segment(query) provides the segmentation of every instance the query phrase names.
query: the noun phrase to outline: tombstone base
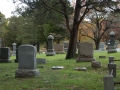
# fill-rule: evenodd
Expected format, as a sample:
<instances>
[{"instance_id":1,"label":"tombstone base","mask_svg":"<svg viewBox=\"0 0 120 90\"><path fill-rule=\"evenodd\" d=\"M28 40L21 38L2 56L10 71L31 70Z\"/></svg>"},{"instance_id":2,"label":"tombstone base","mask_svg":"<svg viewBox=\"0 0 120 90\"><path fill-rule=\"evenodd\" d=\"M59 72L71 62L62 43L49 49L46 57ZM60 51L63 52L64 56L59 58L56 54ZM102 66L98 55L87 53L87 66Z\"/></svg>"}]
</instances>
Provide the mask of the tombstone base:
<instances>
[{"instance_id":1,"label":"tombstone base","mask_svg":"<svg viewBox=\"0 0 120 90\"><path fill-rule=\"evenodd\" d=\"M48 52L47 51L46 56L54 56L55 54L55 52Z\"/></svg>"},{"instance_id":2,"label":"tombstone base","mask_svg":"<svg viewBox=\"0 0 120 90\"><path fill-rule=\"evenodd\" d=\"M78 57L76 60L76 62L88 62L95 61L95 58L82 58Z\"/></svg>"},{"instance_id":3,"label":"tombstone base","mask_svg":"<svg viewBox=\"0 0 120 90\"><path fill-rule=\"evenodd\" d=\"M10 63L13 62L9 59L0 59L0 63Z\"/></svg>"},{"instance_id":4,"label":"tombstone base","mask_svg":"<svg viewBox=\"0 0 120 90\"><path fill-rule=\"evenodd\" d=\"M108 53L114 53L118 51L115 49L108 49Z\"/></svg>"},{"instance_id":5,"label":"tombstone base","mask_svg":"<svg viewBox=\"0 0 120 90\"><path fill-rule=\"evenodd\" d=\"M30 77L39 76L39 70L37 69L19 69L15 71L15 78L19 78Z\"/></svg>"},{"instance_id":6,"label":"tombstone base","mask_svg":"<svg viewBox=\"0 0 120 90\"><path fill-rule=\"evenodd\" d=\"M42 58L36 58L37 64L46 64L46 59Z\"/></svg>"},{"instance_id":7,"label":"tombstone base","mask_svg":"<svg viewBox=\"0 0 120 90\"><path fill-rule=\"evenodd\" d=\"M56 54L64 54L66 52L64 51L57 51Z\"/></svg>"},{"instance_id":8,"label":"tombstone base","mask_svg":"<svg viewBox=\"0 0 120 90\"><path fill-rule=\"evenodd\" d=\"M16 55L16 51L13 51L12 54L12 56L15 56Z\"/></svg>"}]
</instances>

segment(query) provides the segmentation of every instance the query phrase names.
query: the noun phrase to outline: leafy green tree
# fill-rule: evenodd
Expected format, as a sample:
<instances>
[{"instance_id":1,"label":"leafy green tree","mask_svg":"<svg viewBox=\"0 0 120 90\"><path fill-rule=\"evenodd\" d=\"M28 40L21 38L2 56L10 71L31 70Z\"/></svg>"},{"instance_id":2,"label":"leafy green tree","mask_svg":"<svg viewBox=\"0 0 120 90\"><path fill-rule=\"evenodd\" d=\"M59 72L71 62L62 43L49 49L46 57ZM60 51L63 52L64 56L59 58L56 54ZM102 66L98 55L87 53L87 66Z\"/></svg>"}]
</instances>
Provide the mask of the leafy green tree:
<instances>
[{"instance_id":1,"label":"leafy green tree","mask_svg":"<svg viewBox=\"0 0 120 90\"><path fill-rule=\"evenodd\" d=\"M64 16L66 23L67 29L68 29L70 34L69 43L68 51L66 57L66 59L74 58L75 56L76 49L77 37L79 26L81 22L82 22L84 18L87 13L90 13L91 10L96 10L102 12L108 12L112 11L119 12L119 8L117 6L118 2L117 1L109 0L93 0L95 1L91 0L74 0L76 1L74 7L75 5L74 13L73 11L74 16L73 20L72 29L70 26L69 10L68 5L70 8L70 4L69 0L22 0L23 1L19 0L17 1L21 1L23 3L27 4L30 8L41 10L40 8L41 8L45 7L47 10L42 9L44 10L42 11L52 11L50 12L55 11L58 13L59 13ZM35 3L37 2L37 5L35 7L34 3ZM12 0L15 2L16 2L16 0ZM39 1L41 2L39 3L38 3ZM41 6L42 4L42 7Z\"/></svg>"},{"instance_id":2,"label":"leafy green tree","mask_svg":"<svg viewBox=\"0 0 120 90\"><path fill-rule=\"evenodd\" d=\"M2 41L2 46L5 46L6 43L5 42L4 34L5 34L7 30L6 29L6 28L8 21L5 17L5 14L4 16L1 12L0 15L0 37Z\"/></svg>"},{"instance_id":3,"label":"leafy green tree","mask_svg":"<svg viewBox=\"0 0 120 90\"><path fill-rule=\"evenodd\" d=\"M36 40L36 32L34 31L36 31L33 23L31 19L27 18L24 18L21 16L18 17L14 16L10 18L9 19L9 23L7 27L7 31L8 30L5 35L7 36L5 36L6 38L6 42L8 46L9 46L13 45L11 44L15 42L19 44L24 44L28 43L26 44L30 43L33 44Z\"/></svg>"},{"instance_id":4,"label":"leafy green tree","mask_svg":"<svg viewBox=\"0 0 120 90\"><path fill-rule=\"evenodd\" d=\"M38 26L38 30L37 35L40 42L42 43L46 42L47 45L47 39L48 35L52 34L54 37L56 38L54 38L57 43L58 37L55 37L55 36L59 35L63 37L66 37L66 33L67 33L65 29L61 27L56 26L50 23L46 24L45 24L41 26ZM59 40L62 40L64 38L59 37Z\"/></svg>"}]
</instances>

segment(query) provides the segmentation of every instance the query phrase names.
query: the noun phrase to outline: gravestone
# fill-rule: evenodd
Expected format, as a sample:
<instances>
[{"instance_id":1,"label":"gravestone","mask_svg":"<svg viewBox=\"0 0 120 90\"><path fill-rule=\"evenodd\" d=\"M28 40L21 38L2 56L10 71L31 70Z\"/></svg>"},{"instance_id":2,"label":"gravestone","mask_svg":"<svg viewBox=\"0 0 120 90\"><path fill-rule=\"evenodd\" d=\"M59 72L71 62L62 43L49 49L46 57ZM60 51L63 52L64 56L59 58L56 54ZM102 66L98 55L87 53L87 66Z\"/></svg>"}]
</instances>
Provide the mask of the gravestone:
<instances>
[{"instance_id":1,"label":"gravestone","mask_svg":"<svg viewBox=\"0 0 120 90\"><path fill-rule=\"evenodd\" d=\"M37 62L37 64L46 64L46 59L42 58L36 58Z\"/></svg>"},{"instance_id":2,"label":"gravestone","mask_svg":"<svg viewBox=\"0 0 120 90\"><path fill-rule=\"evenodd\" d=\"M100 42L99 47L100 52L101 51L105 50L105 43L104 42Z\"/></svg>"},{"instance_id":3,"label":"gravestone","mask_svg":"<svg viewBox=\"0 0 120 90\"><path fill-rule=\"evenodd\" d=\"M51 35L50 35L47 37L48 41L47 49L46 56L51 56L55 55L53 44L53 39L55 38Z\"/></svg>"},{"instance_id":4,"label":"gravestone","mask_svg":"<svg viewBox=\"0 0 120 90\"><path fill-rule=\"evenodd\" d=\"M106 58L106 56L99 56L100 59L102 59Z\"/></svg>"},{"instance_id":5,"label":"gravestone","mask_svg":"<svg viewBox=\"0 0 120 90\"><path fill-rule=\"evenodd\" d=\"M38 76L39 75L39 71L40 70L36 69L36 48L34 46L30 45L29 45L25 44L27 45L22 45L18 47L18 70L16 70L15 75L15 77L21 77L19 78L24 77L29 77Z\"/></svg>"},{"instance_id":6,"label":"gravestone","mask_svg":"<svg viewBox=\"0 0 120 90\"><path fill-rule=\"evenodd\" d=\"M101 68L102 66L101 62L97 61L92 61L91 63L91 67L95 68L98 69L96 68Z\"/></svg>"},{"instance_id":7,"label":"gravestone","mask_svg":"<svg viewBox=\"0 0 120 90\"><path fill-rule=\"evenodd\" d=\"M94 51L93 48L93 43L85 42L81 43L80 43L78 47L78 56L76 60L76 62L88 62L95 61L95 58L93 56Z\"/></svg>"},{"instance_id":8,"label":"gravestone","mask_svg":"<svg viewBox=\"0 0 120 90\"><path fill-rule=\"evenodd\" d=\"M81 67L83 68L75 68L75 70L80 71L86 71L86 67Z\"/></svg>"},{"instance_id":9,"label":"gravestone","mask_svg":"<svg viewBox=\"0 0 120 90\"><path fill-rule=\"evenodd\" d=\"M64 51L67 52L68 50L68 44L65 40L63 43L64 47Z\"/></svg>"},{"instance_id":10,"label":"gravestone","mask_svg":"<svg viewBox=\"0 0 120 90\"><path fill-rule=\"evenodd\" d=\"M61 54L65 53L64 49L64 45L62 44L54 44L54 49L56 54Z\"/></svg>"},{"instance_id":11,"label":"gravestone","mask_svg":"<svg viewBox=\"0 0 120 90\"><path fill-rule=\"evenodd\" d=\"M116 48L115 39L115 34L112 30L112 32L110 32L110 39L108 44L108 48L106 49L108 49L108 53L113 53L117 52Z\"/></svg>"},{"instance_id":12,"label":"gravestone","mask_svg":"<svg viewBox=\"0 0 120 90\"><path fill-rule=\"evenodd\" d=\"M65 67L63 66L53 66L52 69L55 70L63 69Z\"/></svg>"},{"instance_id":13,"label":"gravestone","mask_svg":"<svg viewBox=\"0 0 120 90\"><path fill-rule=\"evenodd\" d=\"M10 48L6 47L1 47L0 50L0 62L11 62L10 57Z\"/></svg>"},{"instance_id":14,"label":"gravestone","mask_svg":"<svg viewBox=\"0 0 120 90\"><path fill-rule=\"evenodd\" d=\"M12 44L13 48L12 55L16 55L16 43L14 43Z\"/></svg>"}]
</instances>

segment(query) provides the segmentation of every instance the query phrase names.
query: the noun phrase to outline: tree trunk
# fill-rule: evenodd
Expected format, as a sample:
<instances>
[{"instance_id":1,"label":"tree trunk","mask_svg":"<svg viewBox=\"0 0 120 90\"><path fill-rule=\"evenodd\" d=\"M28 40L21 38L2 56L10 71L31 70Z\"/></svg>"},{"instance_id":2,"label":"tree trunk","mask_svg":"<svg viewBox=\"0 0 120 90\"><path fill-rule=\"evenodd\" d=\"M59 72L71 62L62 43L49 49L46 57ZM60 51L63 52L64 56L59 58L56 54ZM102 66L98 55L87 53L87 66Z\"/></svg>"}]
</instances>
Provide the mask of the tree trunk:
<instances>
[{"instance_id":1,"label":"tree trunk","mask_svg":"<svg viewBox=\"0 0 120 90\"><path fill-rule=\"evenodd\" d=\"M69 45L66 57L66 59L70 59L75 57L76 49L77 38L79 25L82 20L82 18L80 18L80 11L81 9L80 4L81 0L76 0L75 11L74 17L73 26L72 30L70 30L70 34Z\"/></svg>"},{"instance_id":2,"label":"tree trunk","mask_svg":"<svg viewBox=\"0 0 120 90\"><path fill-rule=\"evenodd\" d=\"M70 32L70 37L68 51L67 52L66 59L70 59L75 57L76 50L77 36L78 30L78 26L76 24L76 28L72 28L74 29Z\"/></svg>"},{"instance_id":3,"label":"tree trunk","mask_svg":"<svg viewBox=\"0 0 120 90\"><path fill-rule=\"evenodd\" d=\"M96 50L99 50L99 47L100 41L95 41Z\"/></svg>"}]
</instances>

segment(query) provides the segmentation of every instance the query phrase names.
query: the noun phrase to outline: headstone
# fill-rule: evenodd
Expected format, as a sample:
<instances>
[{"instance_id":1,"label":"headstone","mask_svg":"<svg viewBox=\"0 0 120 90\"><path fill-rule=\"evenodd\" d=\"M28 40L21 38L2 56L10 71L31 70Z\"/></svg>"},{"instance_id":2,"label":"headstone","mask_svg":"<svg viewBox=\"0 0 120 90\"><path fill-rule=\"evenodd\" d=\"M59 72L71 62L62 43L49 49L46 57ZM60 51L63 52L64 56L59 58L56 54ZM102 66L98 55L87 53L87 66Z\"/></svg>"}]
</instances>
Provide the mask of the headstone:
<instances>
[{"instance_id":1,"label":"headstone","mask_svg":"<svg viewBox=\"0 0 120 90\"><path fill-rule=\"evenodd\" d=\"M99 47L100 52L101 51L105 50L105 43L104 42L100 42Z\"/></svg>"},{"instance_id":2,"label":"headstone","mask_svg":"<svg viewBox=\"0 0 120 90\"><path fill-rule=\"evenodd\" d=\"M84 68L75 68L75 70L80 71L86 71L86 67L82 67Z\"/></svg>"},{"instance_id":3,"label":"headstone","mask_svg":"<svg viewBox=\"0 0 120 90\"><path fill-rule=\"evenodd\" d=\"M67 52L68 50L68 44L65 40L63 43L64 47L64 51Z\"/></svg>"},{"instance_id":4,"label":"headstone","mask_svg":"<svg viewBox=\"0 0 120 90\"><path fill-rule=\"evenodd\" d=\"M29 77L38 76L39 75L39 71L40 70L36 69L36 48L34 46L30 45L22 45L18 47L18 70L16 70L15 75L15 77L21 77L19 78L24 77Z\"/></svg>"},{"instance_id":5,"label":"headstone","mask_svg":"<svg viewBox=\"0 0 120 90\"><path fill-rule=\"evenodd\" d=\"M16 43L11 44L13 45L13 48L12 55L16 55Z\"/></svg>"},{"instance_id":6,"label":"headstone","mask_svg":"<svg viewBox=\"0 0 120 90\"><path fill-rule=\"evenodd\" d=\"M104 77L103 78L104 86L104 90L115 90L114 87L114 80L112 75L108 75Z\"/></svg>"},{"instance_id":7,"label":"headstone","mask_svg":"<svg viewBox=\"0 0 120 90\"><path fill-rule=\"evenodd\" d=\"M104 58L103 59L107 57L105 56L99 56L100 59Z\"/></svg>"},{"instance_id":8,"label":"headstone","mask_svg":"<svg viewBox=\"0 0 120 90\"><path fill-rule=\"evenodd\" d=\"M53 44L53 39L55 38L51 35L50 35L47 37L48 41L47 49L46 56L51 56L55 55Z\"/></svg>"},{"instance_id":9,"label":"headstone","mask_svg":"<svg viewBox=\"0 0 120 90\"><path fill-rule=\"evenodd\" d=\"M108 49L108 53L113 53L117 52L116 48L115 39L115 34L112 30L112 32L110 32L110 40L108 44L108 48L106 49Z\"/></svg>"},{"instance_id":10,"label":"headstone","mask_svg":"<svg viewBox=\"0 0 120 90\"><path fill-rule=\"evenodd\" d=\"M55 70L63 69L65 67L63 66L53 66L52 69Z\"/></svg>"},{"instance_id":11,"label":"headstone","mask_svg":"<svg viewBox=\"0 0 120 90\"><path fill-rule=\"evenodd\" d=\"M56 54L61 54L65 53L64 49L64 45L62 44L54 44L54 49Z\"/></svg>"},{"instance_id":12,"label":"headstone","mask_svg":"<svg viewBox=\"0 0 120 90\"><path fill-rule=\"evenodd\" d=\"M113 75L114 78L116 78L116 64L114 63L110 63L109 66L109 75Z\"/></svg>"},{"instance_id":13,"label":"headstone","mask_svg":"<svg viewBox=\"0 0 120 90\"><path fill-rule=\"evenodd\" d=\"M42 58L36 58L37 62L37 64L46 64L46 59Z\"/></svg>"},{"instance_id":14,"label":"headstone","mask_svg":"<svg viewBox=\"0 0 120 90\"><path fill-rule=\"evenodd\" d=\"M101 68L102 66L101 62L97 61L92 61L91 63L91 67L96 68L94 69Z\"/></svg>"},{"instance_id":15,"label":"headstone","mask_svg":"<svg viewBox=\"0 0 120 90\"><path fill-rule=\"evenodd\" d=\"M80 42L78 49L78 56L76 60L76 62L88 62L95 61L95 58L93 56L94 51L93 47L93 43L85 42L81 43Z\"/></svg>"},{"instance_id":16,"label":"headstone","mask_svg":"<svg viewBox=\"0 0 120 90\"><path fill-rule=\"evenodd\" d=\"M10 57L10 48L6 47L1 47L0 50L0 62L11 62Z\"/></svg>"}]
</instances>

